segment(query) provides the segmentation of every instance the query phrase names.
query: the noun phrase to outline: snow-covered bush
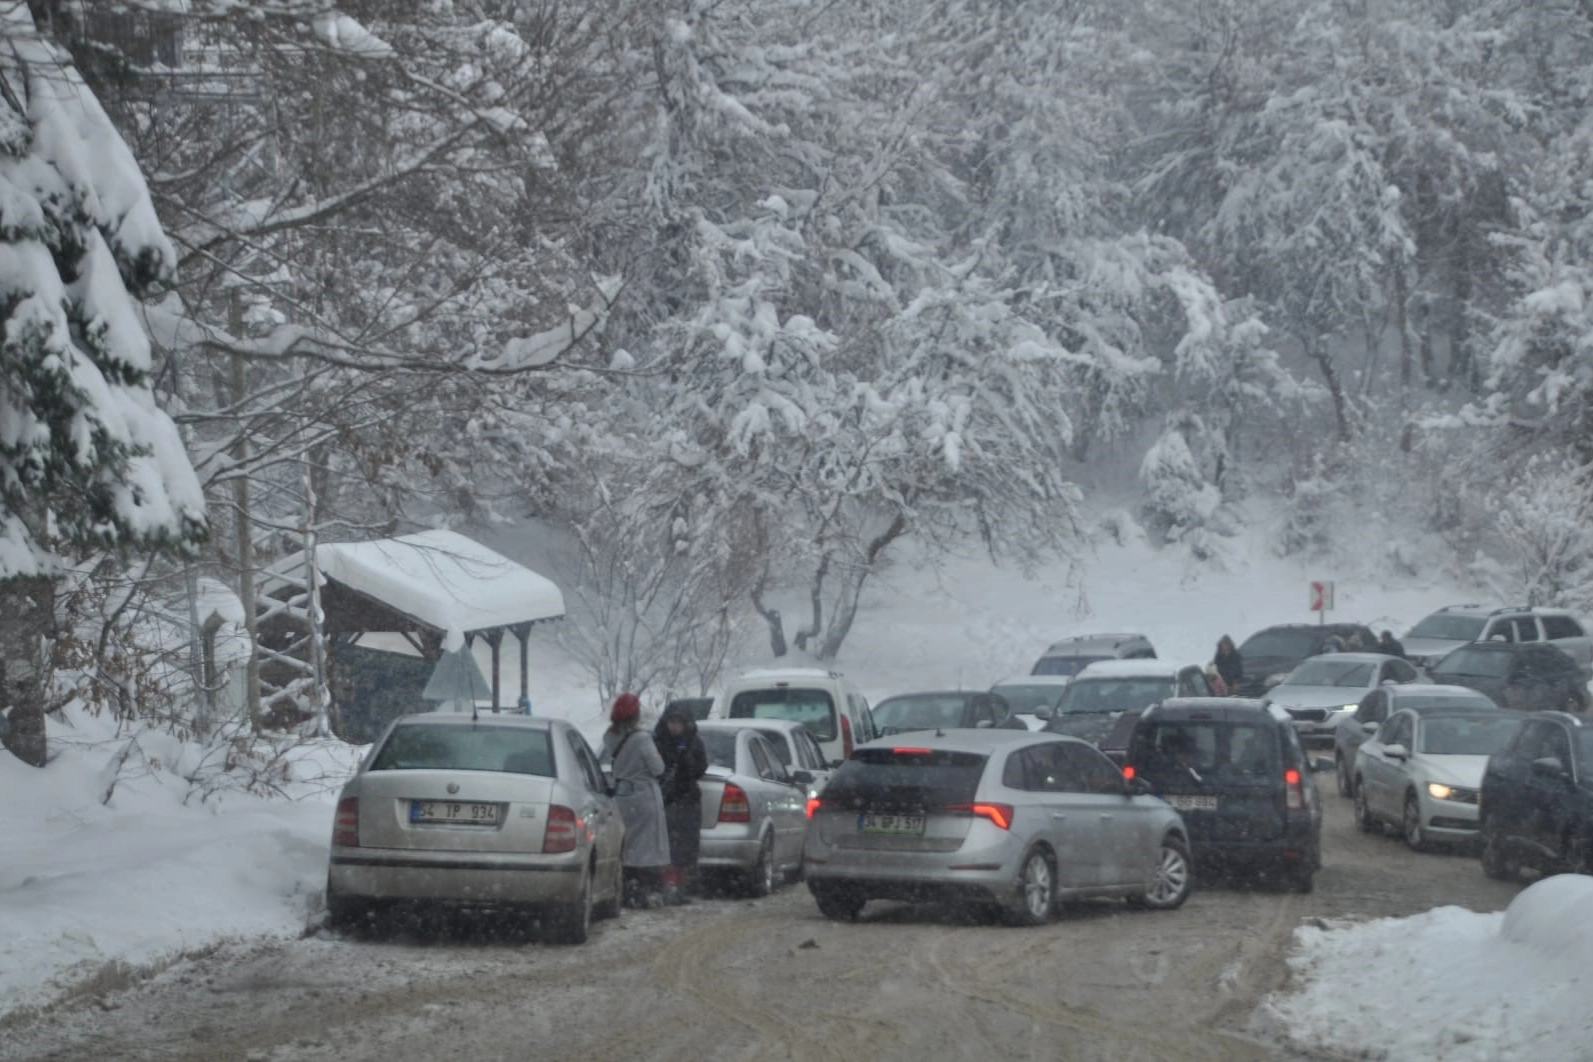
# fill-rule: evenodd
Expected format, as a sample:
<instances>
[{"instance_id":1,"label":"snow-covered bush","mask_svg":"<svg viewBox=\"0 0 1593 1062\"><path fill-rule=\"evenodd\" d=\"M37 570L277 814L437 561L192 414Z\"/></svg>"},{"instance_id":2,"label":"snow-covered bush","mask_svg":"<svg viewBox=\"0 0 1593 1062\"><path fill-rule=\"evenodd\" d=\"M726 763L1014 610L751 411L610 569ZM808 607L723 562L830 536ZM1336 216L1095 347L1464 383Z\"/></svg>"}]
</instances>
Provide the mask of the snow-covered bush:
<instances>
[{"instance_id":1,"label":"snow-covered bush","mask_svg":"<svg viewBox=\"0 0 1593 1062\"><path fill-rule=\"evenodd\" d=\"M1215 482L1215 461L1202 458L1213 449L1204 423L1198 416L1187 414L1173 419L1168 428L1146 453L1138 475L1146 493L1143 510L1146 525L1165 542L1187 541L1208 527L1223 501L1221 491Z\"/></svg>"},{"instance_id":2,"label":"snow-covered bush","mask_svg":"<svg viewBox=\"0 0 1593 1062\"><path fill-rule=\"evenodd\" d=\"M1512 597L1536 606L1558 606L1585 609L1593 605L1593 466L1578 463L1566 455L1544 454L1531 459L1511 477L1511 485L1496 506L1497 526L1515 578Z\"/></svg>"}]
</instances>

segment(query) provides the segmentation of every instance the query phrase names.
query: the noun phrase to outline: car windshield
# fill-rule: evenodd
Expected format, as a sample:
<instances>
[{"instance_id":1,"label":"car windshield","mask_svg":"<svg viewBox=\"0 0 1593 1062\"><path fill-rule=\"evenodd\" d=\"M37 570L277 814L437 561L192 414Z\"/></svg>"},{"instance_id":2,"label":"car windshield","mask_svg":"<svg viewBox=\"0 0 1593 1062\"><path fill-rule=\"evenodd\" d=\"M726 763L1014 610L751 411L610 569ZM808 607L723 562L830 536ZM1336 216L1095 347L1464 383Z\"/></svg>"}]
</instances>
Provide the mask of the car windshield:
<instances>
[{"instance_id":1,"label":"car windshield","mask_svg":"<svg viewBox=\"0 0 1593 1062\"><path fill-rule=\"evenodd\" d=\"M1431 755L1481 756L1491 755L1501 751L1516 731L1519 722L1503 712L1489 715L1442 717L1423 719L1418 751Z\"/></svg>"},{"instance_id":2,"label":"car windshield","mask_svg":"<svg viewBox=\"0 0 1593 1062\"><path fill-rule=\"evenodd\" d=\"M759 728L757 732L766 739L768 744L782 764L789 768L793 765L793 757L786 733L776 729L765 729Z\"/></svg>"},{"instance_id":3,"label":"car windshield","mask_svg":"<svg viewBox=\"0 0 1593 1062\"><path fill-rule=\"evenodd\" d=\"M1462 647L1445 656L1432 670L1433 676L1456 675L1493 678L1502 678L1507 675L1512 661L1511 652Z\"/></svg>"},{"instance_id":4,"label":"car windshield","mask_svg":"<svg viewBox=\"0 0 1593 1062\"><path fill-rule=\"evenodd\" d=\"M721 730L699 729L698 735L703 742L709 766L725 768L731 770L735 770L735 760L736 732Z\"/></svg>"},{"instance_id":5,"label":"car windshield","mask_svg":"<svg viewBox=\"0 0 1593 1062\"><path fill-rule=\"evenodd\" d=\"M1481 617L1445 614L1435 614L1424 619L1408 632L1406 639L1424 639L1466 641L1474 641L1480 638L1486 621Z\"/></svg>"},{"instance_id":6,"label":"car windshield","mask_svg":"<svg viewBox=\"0 0 1593 1062\"><path fill-rule=\"evenodd\" d=\"M1058 714L1088 714L1111 713L1144 708L1176 693L1176 679L1171 675L1163 677L1082 678L1069 685L1057 702Z\"/></svg>"},{"instance_id":7,"label":"car windshield","mask_svg":"<svg viewBox=\"0 0 1593 1062\"><path fill-rule=\"evenodd\" d=\"M1114 657L1098 655L1094 656L1047 656L1040 659L1032 670L1032 674L1044 675L1073 676L1078 674L1083 668L1098 661L1114 659Z\"/></svg>"},{"instance_id":8,"label":"car windshield","mask_svg":"<svg viewBox=\"0 0 1593 1062\"><path fill-rule=\"evenodd\" d=\"M1371 663L1337 660L1329 656L1309 659L1297 666L1285 682L1289 685L1331 687L1355 687L1362 688L1370 686L1375 666Z\"/></svg>"},{"instance_id":9,"label":"car windshield","mask_svg":"<svg viewBox=\"0 0 1593 1062\"><path fill-rule=\"evenodd\" d=\"M837 737L834 704L829 694L821 689L786 687L765 688L736 693L731 702L728 713L729 718L780 719L801 722L819 741L831 741Z\"/></svg>"},{"instance_id":10,"label":"car windshield","mask_svg":"<svg viewBox=\"0 0 1593 1062\"><path fill-rule=\"evenodd\" d=\"M974 800L988 758L982 754L904 747L859 748L832 776L822 793L826 805L834 803L844 807L855 807L887 805L923 809L968 803Z\"/></svg>"},{"instance_id":11,"label":"car windshield","mask_svg":"<svg viewBox=\"0 0 1593 1062\"><path fill-rule=\"evenodd\" d=\"M1138 772L1151 780L1187 780L1192 771L1197 782L1281 778L1280 743L1275 730L1262 725L1211 720L1165 720L1141 726L1133 740L1130 757Z\"/></svg>"},{"instance_id":12,"label":"car windshield","mask_svg":"<svg viewBox=\"0 0 1593 1062\"><path fill-rule=\"evenodd\" d=\"M884 735L906 731L961 726L967 697L959 694L925 694L893 697L879 703L873 707L874 722Z\"/></svg>"},{"instance_id":13,"label":"car windshield","mask_svg":"<svg viewBox=\"0 0 1593 1062\"><path fill-rule=\"evenodd\" d=\"M418 770L485 771L555 777L555 772L548 730L516 727L452 724L439 725L409 724L396 727L371 762L370 771Z\"/></svg>"},{"instance_id":14,"label":"car windshield","mask_svg":"<svg viewBox=\"0 0 1593 1062\"><path fill-rule=\"evenodd\" d=\"M1002 684L992 688L991 692L1005 699L1015 714L1033 715L1039 707L1054 707L1066 687L1059 685L1038 685Z\"/></svg>"},{"instance_id":15,"label":"car windshield","mask_svg":"<svg viewBox=\"0 0 1593 1062\"><path fill-rule=\"evenodd\" d=\"M1319 637L1314 631L1286 630L1269 630L1256 633L1244 642L1240 649L1241 657L1301 659L1315 654Z\"/></svg>"}]
</instances>

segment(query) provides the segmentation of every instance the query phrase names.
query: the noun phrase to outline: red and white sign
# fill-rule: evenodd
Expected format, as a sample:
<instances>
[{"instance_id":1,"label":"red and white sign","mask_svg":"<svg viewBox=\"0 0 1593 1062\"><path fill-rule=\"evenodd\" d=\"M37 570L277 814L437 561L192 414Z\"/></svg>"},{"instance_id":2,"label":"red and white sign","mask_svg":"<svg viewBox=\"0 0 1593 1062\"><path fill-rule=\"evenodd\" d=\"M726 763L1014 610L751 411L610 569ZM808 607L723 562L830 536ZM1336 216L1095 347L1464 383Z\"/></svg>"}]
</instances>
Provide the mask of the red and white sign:
<instances>
[{"instance_id":1,"label":"red and white sign","mask_svg":"<svg viewBox=\"0 0 1593 1062\"><path fill-rule=\"evenodd\" d=\"M1324 612L1334 609L1334 583L1330 581L1314 581L1309 583L1309 611Z\"/></svg>"}]
</instances>

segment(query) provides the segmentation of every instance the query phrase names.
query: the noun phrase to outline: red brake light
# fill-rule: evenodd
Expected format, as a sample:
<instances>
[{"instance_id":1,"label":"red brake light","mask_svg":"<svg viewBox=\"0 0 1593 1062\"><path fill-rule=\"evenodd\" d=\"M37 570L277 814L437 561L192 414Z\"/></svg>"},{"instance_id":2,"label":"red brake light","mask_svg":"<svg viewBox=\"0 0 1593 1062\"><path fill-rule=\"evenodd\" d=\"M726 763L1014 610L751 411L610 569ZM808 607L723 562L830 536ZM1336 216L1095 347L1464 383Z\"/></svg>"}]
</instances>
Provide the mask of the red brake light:
<instances>
[{"instance_id":1,"label":"red brake light","mask_svg":"<svg viewBox=\"0 0 1593 1062\"><path fill-rule=\"evenodd\" d=\"M843 758L850 758L854 749L854 741L851 724L848 716L842 712L840 716L840 727L843 745Z\"/></svg>"},{"instance_id":2,"label":"red brake light","mask_svg":"<svg viewBox=\"0 0 1593 1062\"><path fill-rule=\"evenodd\" d=\"M1125 765L1122 769L1123 778L1130 781L1136 778L1137 774L1136 768L1132 765Z\"/></svg>"},{"instance_id":3,"label":"red brake light","mask_svg":"<svg viewBox=\"0 0 1593 1062\"><path fill-rule=\"evenodd\" d=\"M1301 775L1297 769L1290 768L1285 771L1284 779L1286 784L1286 806L1288 810L1300 811L1305 810L1306 804Z\"/></svg>"},{"instance_id":4,"label":"red brake light","mask_svg":"<svg viewBox=\"0 0 1593 1062\"><path fill-rule=\"evenodd\" d=\"M1002 830L1010 829L1014 813L1014 807L1006 804L984 803L960 804L947 806L944 810L953 813L959 812L985 818Z\"/></svg>"},{"instance_id":5,"label":"red brake light","mask_svg":"<svg viewBox=\"0 0 1593 1062\"><path fill-rule=\"evenodd\" d=\"M927 756L932 754L933 750L928 748L912 747L897 747L892 749L893 755L904 756L909 756L918 755Z\"/></svg>"},{"instance_id":6,"label":"red brake light","mask_svg":"<svg viewBox=\"0 0 1593 1062\"><path fill-rule=\"evenodd\" d=\"M579 821L574 811L567 807L552 804L548 810L542 853L551 854L570 852L576 850Z\"/></svg>"},{"instance_id":7,"label":"red brake light","mask_svg":"<svg viewBox=\"0 0 1593 1062\"><path fill-rule=\"evenodd\" d=\"M727 783L724 788L718 819L719 823L751 823L750 806L747 794L741 787L732 783Z\"/></svg>"},{"instance_id":8,"label":"red brake light","mask_svg":"<svg viewBox=\"0 0 1593 1062\"><path fill-rule=\"evenodd\" d=\"M1292 786L1297 786L1301 784L1302 779L1299 770L1292 768L1285 770L1285 783Z\"/></svg>"},{"instance_id":9,"label":"red brake light","mask_svg":"<svg viewBox=\"0 0 1593 1062\"><path fill-rule=\"evenodd\" d=\"M358 798L344 798L339 801L336 809L332 845L340 847L356 847L360 845L359 834Z\"/></svg>"},{"instance_id":10,"label":"red brake light","mask_svg":"<svg viewBox=\"0 0 1593 1062\"><path fill-rule=\"evenodd\" d=\"M822 806L822 800L818 798L809 798L806 803L806 816L811 819Z\"/></svg>"}]
</instances>

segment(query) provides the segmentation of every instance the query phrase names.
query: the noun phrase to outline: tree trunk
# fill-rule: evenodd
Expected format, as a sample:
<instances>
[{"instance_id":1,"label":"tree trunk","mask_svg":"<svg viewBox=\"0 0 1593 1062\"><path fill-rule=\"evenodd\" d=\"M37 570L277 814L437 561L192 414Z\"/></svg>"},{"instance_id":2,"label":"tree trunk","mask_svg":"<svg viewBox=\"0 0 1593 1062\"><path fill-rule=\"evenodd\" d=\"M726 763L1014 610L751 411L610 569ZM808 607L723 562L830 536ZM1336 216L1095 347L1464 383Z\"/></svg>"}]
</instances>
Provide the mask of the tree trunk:
<instances>
[{"instance_id":1,"label":"tree trunk","mask_svg":"<svg viewBox=\"0 0 1593 1062\"><path fill-rule=\"evenodd\" d=\"M783 629L783 621L779 611L765 606L762 596L767 578L766 574L751 591L751 600L756 610L765 621L769 629L770 646L772 655L777 658L784 657L788 650Z\"/></svg>"},{"instance_id":2,"label":"tree trunk","mask_svg":"<svg viewBox=\"0 0 1593 1062\"><path fill-rule=\"evenodd\" d=\"M1342 379L1325 343L1321 339L1313 337L1305 341L1309 355L1319 368L1332 400L1339 439L1345 443L1352 439L1347 399Z\"/></svg>"},{"instance_id":3,"label":"tree trunk","mask_svg":"<svg viewBox=\"0 0 1593 1062\"><path fill-rule=\"evenodd\" d=\"M836 657L853 624L863 588L867 579L873 572L883 551L906 533L908 526L905 516L898 513L887 528L867 545L862 562L848 574L823 642L817 654L818 659L828 661Z\"/></svg>"},{"instance_id":4,"label":"tree trunk","mask_svg":"<svg viewBox=\"0 0 1593 1062\"><path fill-rule=\"evenodd\" d=\"M1399 377L1402 401L1412 382L1413 370L1413 356L1408 302L1409 298L1407 273L1403 267L1396 267L1394 271L1394 289L1393 312L1399 335Z\"/></svg>"},{"instance_id":5,"label":"tree trunk","mask_svg":"<svg viewBox=\"0 0 1593 1062\"><path fill-rule=\"evenodd\" d=\"M808 642L819 634L823 629L823 602L822 591L829 569L831 558L830 553L825 553L815 573L810 591L811 607L810 624L796 632L794 642L799 651L806 651Z\"/></svg>"},{"instance_id":6,"label":"tree trunk","mask_svg":"<svg viewBox=\"0 0 1593 1062\"><path fill-rule=\"evenodd\" d=\"M54 583L46 578L16 579L0 585L0 711L6 722L0 743L23 762L42 768L47 760L45 666L45 649L54 632Z\"/></svg>"},{"instance_id":7,"label":"tree trunk","mask_svg":"<svg viewBox=\"0 0 1593 1062\"><path fill-rule=\"evenodd\" d=\"M260 656L258 650L258 625L250 482L247 475L239 475L233 481L239 597L245 620L249 653L246 664L244 698L252 730L258 732L262 727ZM242 410L248 395L247 364L241 355L233 354L230 363L232 400ZM229 324L235 336L244 333L240 291L234 287L230 301ZM240 426L237 442L232 455L239 467L246 467L250 454L247 432Z\"/></svg>"}]
</instances>

